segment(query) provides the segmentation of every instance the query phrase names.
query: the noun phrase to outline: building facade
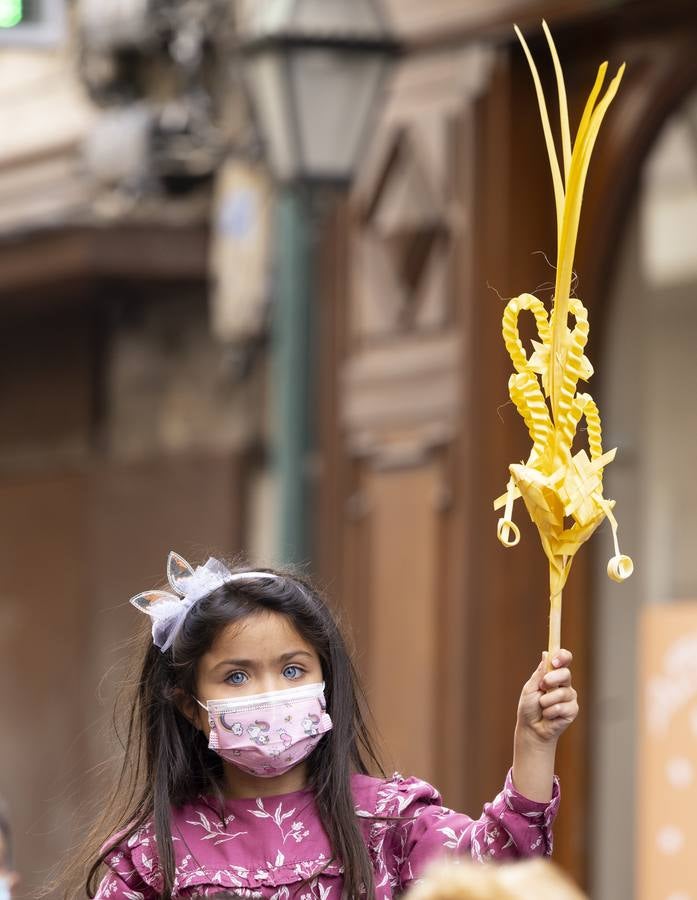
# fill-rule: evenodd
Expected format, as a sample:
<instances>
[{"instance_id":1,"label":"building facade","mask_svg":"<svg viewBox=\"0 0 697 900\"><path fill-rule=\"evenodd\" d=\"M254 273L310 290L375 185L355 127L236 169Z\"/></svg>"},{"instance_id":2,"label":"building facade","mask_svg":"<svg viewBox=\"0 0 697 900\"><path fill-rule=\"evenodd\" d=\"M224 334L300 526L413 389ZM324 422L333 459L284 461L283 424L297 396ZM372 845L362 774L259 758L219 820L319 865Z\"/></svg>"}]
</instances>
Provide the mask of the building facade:
<instances>
[{"instance_id":1,"label":"building facade","mask_svg":"<svg viewBox=\"0 0 697 900\"><path fill-rule=\"evenodd\" d=\"M558 3L391 0L388 10L405 49L349 196L338 201L322 237L317 296L319 358L313 379L317 419L311 568L343 612L383 742L386 765L437 783L448 804L475 813L498 789L510 763L517 696L547 638L547 568L534 531L521 520L522 545L507 552L497 542L492 500L504 491L509 462L528 456L528 439L506 393L510 364L499 332L504 299L528 291L550 298L555 227L552 189L533 87L511 25L515 19L528 37L546 85L553 84L539 23L543 14L553 30L565 72L572 122L577 120L600 61L629 65L597 145L587 186L575 267L591 324L590 356L597 373L590 387L606 419L606 444L621 451L607 475L607 495L616 497L625 546L638 565L635 577L623 587L608 586L601 576L610 538L602 529L576 562L565 596L564 643L573 650L583 713L559 746L564 801L556 832L556 858L600 900L635 897L636 621L641 605L695 596L693 487L695 291L695 116L697 15L689 2ZM126 598L161 581L169 548L197 560L210 552L273 558L277 514L270 451L275 423L269 388L273 349L268 329L273 191L258 164L226 37L234 23L224 2L173 3L166 23L155 13L169 4L71 3L64 37L50 46L0 50L0 116L7 123L0 145L0 411L2 757L0 786L14 811L19 866L29 891L76 839L114 745L108 730L109 709L123 676L124 645L135 627Z\"/></svg>"}]
</instances>

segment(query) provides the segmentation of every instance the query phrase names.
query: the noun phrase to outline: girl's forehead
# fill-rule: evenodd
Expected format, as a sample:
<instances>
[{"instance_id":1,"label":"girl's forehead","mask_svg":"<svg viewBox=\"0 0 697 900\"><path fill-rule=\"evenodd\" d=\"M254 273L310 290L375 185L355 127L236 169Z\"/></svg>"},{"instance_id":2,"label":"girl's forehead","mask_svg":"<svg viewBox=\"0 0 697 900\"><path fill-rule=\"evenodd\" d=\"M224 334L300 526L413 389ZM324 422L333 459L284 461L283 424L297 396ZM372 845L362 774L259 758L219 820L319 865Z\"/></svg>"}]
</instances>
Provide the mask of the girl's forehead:
<instances>
[{"instance_id":1,"label":"girl's forehead","mask_svg":"<svg viewBox=\"0 0 697 900\"><path fill-rule=\"evenodd\" d=\"M223 627L218 633L207 656L247 659L260 659L270 656L278 657L294 650L310 651L314 654L315 650L302 636L288 617L272 611L262 611Z\"/></svg>"}]
</instances>

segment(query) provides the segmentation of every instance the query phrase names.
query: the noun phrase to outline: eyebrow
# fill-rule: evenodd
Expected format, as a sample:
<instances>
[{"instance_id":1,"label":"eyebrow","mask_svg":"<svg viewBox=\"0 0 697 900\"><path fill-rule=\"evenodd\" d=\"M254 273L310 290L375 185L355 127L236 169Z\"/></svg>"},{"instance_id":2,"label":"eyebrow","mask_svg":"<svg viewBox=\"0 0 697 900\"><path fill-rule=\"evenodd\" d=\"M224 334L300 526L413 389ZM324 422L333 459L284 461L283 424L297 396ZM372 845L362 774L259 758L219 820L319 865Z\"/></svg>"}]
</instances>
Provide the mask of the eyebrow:
<instances>
[{"instance_id":1,"label":"eyebrow","mask_svg":"<svg viewBox=\"0 0 697 900\"><path fill-rule=\"evenodd\" d=\"M259 661L246 659L225 659L213 666L214 670L224 666L238 666L244 668L253 668ZM312 659L312 653L302 650L295 650L282 654L275 662L280 664L299 656L304 656Z\"/></svg>"}]
</instances>

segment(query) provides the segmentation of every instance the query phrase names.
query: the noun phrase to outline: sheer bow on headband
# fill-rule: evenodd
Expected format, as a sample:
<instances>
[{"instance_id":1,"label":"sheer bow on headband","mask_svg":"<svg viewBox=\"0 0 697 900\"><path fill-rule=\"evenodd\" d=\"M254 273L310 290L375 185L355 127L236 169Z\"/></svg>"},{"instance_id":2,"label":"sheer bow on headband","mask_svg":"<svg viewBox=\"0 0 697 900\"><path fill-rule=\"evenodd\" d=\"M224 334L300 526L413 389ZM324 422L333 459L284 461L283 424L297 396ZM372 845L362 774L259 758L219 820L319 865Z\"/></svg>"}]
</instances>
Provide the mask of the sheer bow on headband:
<instances>
[{"instance_id":1,"label":"sheer bow on headband","mask_svg":"<svg viewBox=\"0 0 697 900\"><path fill-rule=\"evenodd\" d=\"M184 558L170 550L167 563L167 579L174 593L160 590L153 590L142 592L131 598L130 602L140 611L151 617L153 643L163 652L167 651L172 645L188 612L195 603L216 589L233 581L255 579L277 579L279 576L267 572L251 571L233 573L220 561L212 557L203 565L194 570Z\"/></svg>"}]
</instances>

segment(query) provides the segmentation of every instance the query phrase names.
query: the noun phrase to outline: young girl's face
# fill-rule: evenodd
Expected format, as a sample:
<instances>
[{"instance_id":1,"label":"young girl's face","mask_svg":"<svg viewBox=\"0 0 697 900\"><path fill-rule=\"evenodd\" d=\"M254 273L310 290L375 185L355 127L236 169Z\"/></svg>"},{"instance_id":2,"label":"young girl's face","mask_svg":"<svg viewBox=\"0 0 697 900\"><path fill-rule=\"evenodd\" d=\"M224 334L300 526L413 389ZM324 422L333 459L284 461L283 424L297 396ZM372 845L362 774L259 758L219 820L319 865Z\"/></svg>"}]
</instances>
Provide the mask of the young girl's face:
<instances>
[{"instance_id":1,"label":"young girl's face","mask_svg":"<svg viewBox=\"0 0 697 900\"><path fill-rule=\"evenodd\" d=\"M264 611L227 626L220 631L209 650L199 661L197 669L197 697L204 704L210 700L229 699L323 682L322 666L316 650L304 640L288 618L278 613ZM199 716L201 729L208 735L210 731L206 714Z\"/></svg>"}]
</instances>

